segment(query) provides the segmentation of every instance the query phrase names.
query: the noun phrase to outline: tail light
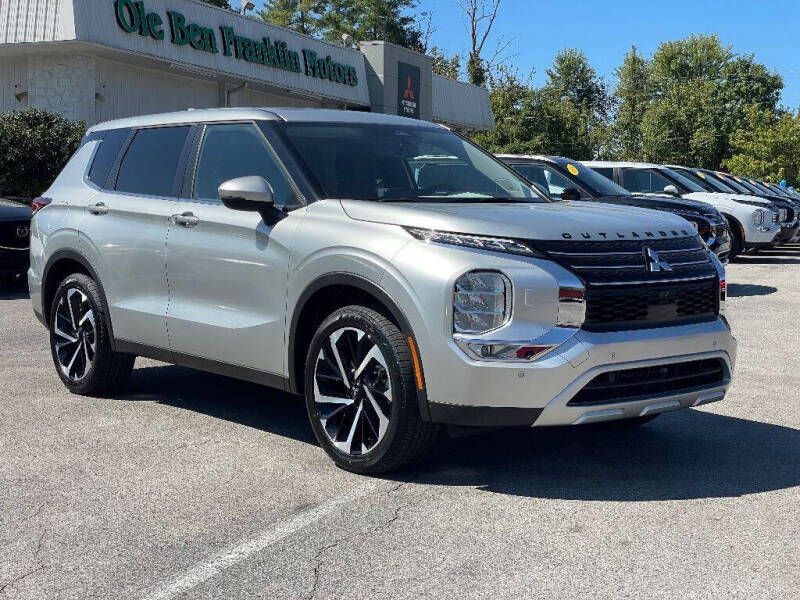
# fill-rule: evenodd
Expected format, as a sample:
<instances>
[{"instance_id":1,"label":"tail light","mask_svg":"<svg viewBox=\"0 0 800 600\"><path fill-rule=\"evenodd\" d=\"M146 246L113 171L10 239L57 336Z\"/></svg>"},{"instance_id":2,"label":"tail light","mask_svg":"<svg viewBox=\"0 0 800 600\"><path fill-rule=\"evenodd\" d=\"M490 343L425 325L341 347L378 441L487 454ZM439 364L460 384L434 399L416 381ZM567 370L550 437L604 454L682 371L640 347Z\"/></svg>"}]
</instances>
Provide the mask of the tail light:
<instances>
[{"instance_id":1,"label":"tail light","mask_svg":"<svg viewBox=\"0 0 800 600\"><path fill-rule=\"evenodd\" d=\"M725 304L726 300L726 291L727 293L726 280L722 278L719 283L719 299L720 313L724 313Z\"/></svg>"},{"instance_id":2,"label":"tail light","mask_svg":"<svg viewBox=\"0 0 800 600\"><path fill-rule=\"evenodd\" d=\"M32 210L32 214L34 214L52 202L52 199L47 197L37 197L32 201L31 206Z\"/></svg>"}]
</instances>

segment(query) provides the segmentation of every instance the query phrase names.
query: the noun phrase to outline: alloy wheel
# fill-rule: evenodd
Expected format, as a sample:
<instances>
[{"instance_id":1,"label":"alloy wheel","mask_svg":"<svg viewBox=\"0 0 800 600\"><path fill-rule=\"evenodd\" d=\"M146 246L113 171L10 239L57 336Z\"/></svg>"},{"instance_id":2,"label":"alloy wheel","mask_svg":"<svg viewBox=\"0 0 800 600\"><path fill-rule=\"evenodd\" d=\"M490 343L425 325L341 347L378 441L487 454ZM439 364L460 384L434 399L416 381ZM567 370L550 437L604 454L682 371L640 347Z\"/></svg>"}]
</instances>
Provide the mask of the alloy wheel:
<instances>
[{"instance_id":1,"label":"alloy wheel","mask_svg":"<svg viewBox=\"0 0 800 600\"><path fill-rule=\"evenodd\" d=\"M322 345L316 361L314 375L314 400L320 422L330 442L340 451L350 455L364 455L371 451L384 438L390 422L392 407L392 386L386 359L381 350L370 335L356 327L345 327L333 331Z\"/></svg>"},{"instance_id":2,"label":"alloy wheel","mask_svg":"<svg viewBox=\"0 0 800 600\"><path fill-rule=\"evenodd\" d=\"M91 368L96 355L97 336L94 311L87 295L79 289L74 287L69 287L62 294L57 305L53 330L54 336L54 350L60 368L65 377L74 383L84 378Z\"/></svg>"}]
</instances>

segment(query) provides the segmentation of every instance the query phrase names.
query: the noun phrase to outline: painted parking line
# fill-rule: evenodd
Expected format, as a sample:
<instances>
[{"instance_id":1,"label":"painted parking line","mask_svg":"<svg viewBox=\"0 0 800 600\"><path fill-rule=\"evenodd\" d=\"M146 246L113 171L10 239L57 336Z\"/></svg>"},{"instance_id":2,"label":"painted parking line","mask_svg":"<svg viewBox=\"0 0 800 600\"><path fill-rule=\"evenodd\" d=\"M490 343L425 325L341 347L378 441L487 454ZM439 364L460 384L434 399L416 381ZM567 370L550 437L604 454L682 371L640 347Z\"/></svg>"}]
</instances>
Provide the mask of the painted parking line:
<instances>
[{"instance_id":1,"label":"painted parking line","mask_svg":"<svg viewBox=\"0 0 800 600\"><path fill-rule=\"evenodd\" d=\"M214 577L223 571L239 563L318 521L342 507L376 490L377 485L366 485L294 515L288 519L275 524L256 536L243 541L196 565L178 574L175 578L158 585L149 593L143 596L142 600L171 600Z\"/></svg>"}]
</instances>

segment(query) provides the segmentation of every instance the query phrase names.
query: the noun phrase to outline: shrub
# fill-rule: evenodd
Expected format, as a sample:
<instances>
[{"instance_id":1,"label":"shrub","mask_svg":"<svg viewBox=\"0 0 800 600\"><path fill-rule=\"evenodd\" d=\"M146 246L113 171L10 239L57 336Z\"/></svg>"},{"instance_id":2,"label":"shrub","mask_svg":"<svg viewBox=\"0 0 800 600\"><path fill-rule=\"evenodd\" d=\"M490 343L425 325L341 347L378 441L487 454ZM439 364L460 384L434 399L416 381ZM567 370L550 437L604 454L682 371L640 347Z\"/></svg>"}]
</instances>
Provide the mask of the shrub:
<instances>
[{"instance_id":1,"label":"shrub","mask_svg":"<svg viewBox=\"0 0 800 600\"><path fill-rule=\"evenodd\" d=\"M41 194L52 182L78 147L87 125L82 121L72 122L55 112L33 109L27 110L0 113L0 195L32 198Z\"/></svg>"}]
</instances>

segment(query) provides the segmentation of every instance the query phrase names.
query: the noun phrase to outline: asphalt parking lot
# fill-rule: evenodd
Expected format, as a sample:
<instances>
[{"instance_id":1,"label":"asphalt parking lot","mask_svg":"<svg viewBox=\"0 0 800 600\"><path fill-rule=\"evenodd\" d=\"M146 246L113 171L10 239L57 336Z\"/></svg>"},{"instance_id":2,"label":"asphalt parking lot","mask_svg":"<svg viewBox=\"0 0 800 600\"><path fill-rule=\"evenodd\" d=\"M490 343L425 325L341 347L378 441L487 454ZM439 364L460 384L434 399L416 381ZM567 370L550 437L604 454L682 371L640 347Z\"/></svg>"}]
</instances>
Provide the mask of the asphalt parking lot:
<instances>
[{"instance_id":1,"label":"asphalt parking lot","mask_svg":"<svg viewBox=\"0 0 800 600\"><path fill-rule=\"evenodd\" d=\"M725 402L665 415L636 431L514 430L443 440L425 464L389 478L371 479L337 470L316 444L299 400L247 383L140 359L125 395L114 399L85 398L68 394L53 370L44 329L34 318L24 288L0 288L0 598L87 598L146 599L520 597L788 598L800 590L800 343L796 334L800 301L800 245L741 259L728 267L728 314L740 343L735 383Z\"/></svg>"}]
</instances>

